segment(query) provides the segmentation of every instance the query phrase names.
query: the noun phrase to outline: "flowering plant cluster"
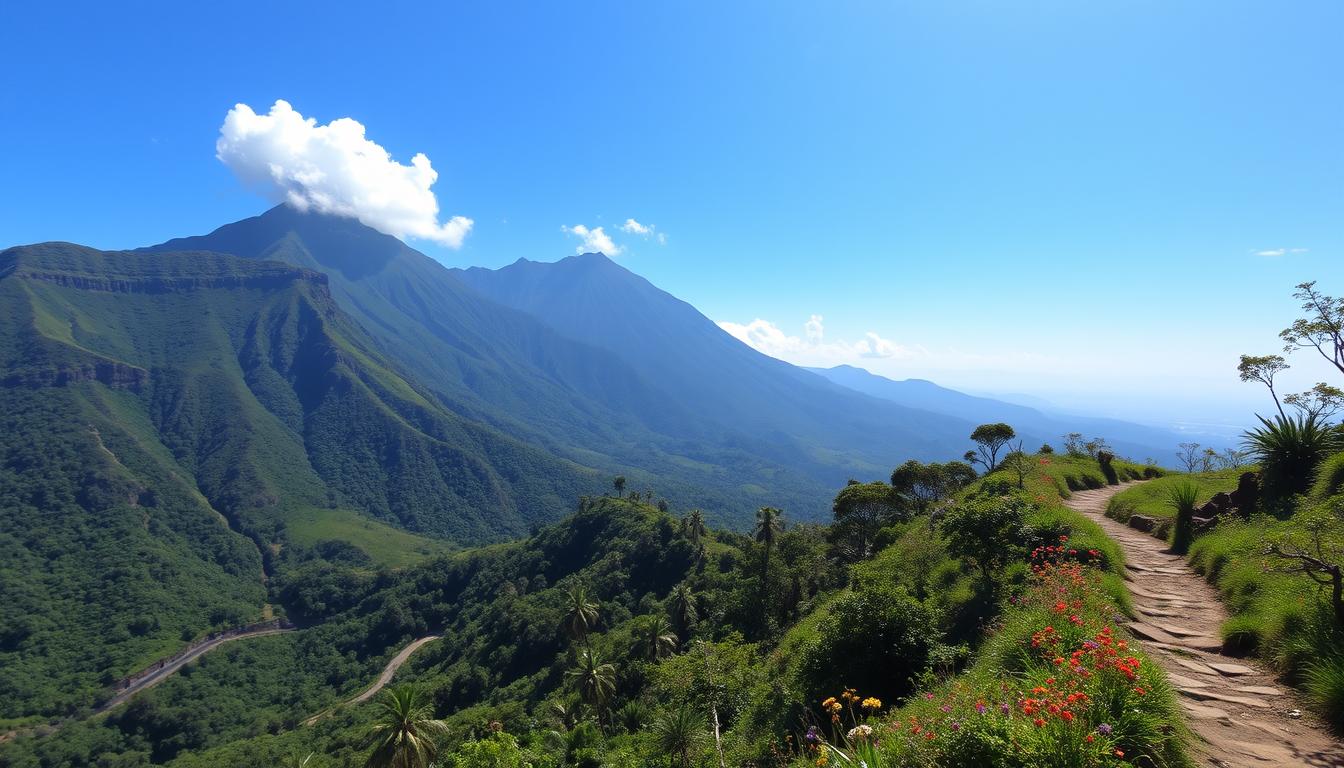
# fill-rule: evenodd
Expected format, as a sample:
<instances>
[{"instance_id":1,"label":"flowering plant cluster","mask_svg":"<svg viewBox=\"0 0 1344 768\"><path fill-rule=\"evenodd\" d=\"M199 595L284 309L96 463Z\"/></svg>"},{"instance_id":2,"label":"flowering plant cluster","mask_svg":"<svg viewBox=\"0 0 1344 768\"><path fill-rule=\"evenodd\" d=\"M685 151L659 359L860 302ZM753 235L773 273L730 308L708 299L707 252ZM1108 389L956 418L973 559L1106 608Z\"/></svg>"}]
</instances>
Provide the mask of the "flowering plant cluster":
<instances>
[{"instance_id":1,"label":"flowering plant cluster","mask_svg":"<svg viewBox=\"0 0 1344 768\"><path fill-rule=\"evenodd\" d=\"M926 693L883 718L866 717L860 698L851 690L821 703L834 728L827 743L821 728L810 728L803 739L808 765L842 764L878 768L885 766L1074 766L1182 765L1180 737L1173 732L1170 691L1150 694L1164 684L1158 672L1142 659L1113 627L1116 610L1099 586L1100 572L1085 562L1096 557L1095 552L1072 550L1066 538L1033 554L1032 576L1026 593L982 657L993 656L1002 667L981 675L974 669L937 693Z\"/></svg>"}]
</instances>

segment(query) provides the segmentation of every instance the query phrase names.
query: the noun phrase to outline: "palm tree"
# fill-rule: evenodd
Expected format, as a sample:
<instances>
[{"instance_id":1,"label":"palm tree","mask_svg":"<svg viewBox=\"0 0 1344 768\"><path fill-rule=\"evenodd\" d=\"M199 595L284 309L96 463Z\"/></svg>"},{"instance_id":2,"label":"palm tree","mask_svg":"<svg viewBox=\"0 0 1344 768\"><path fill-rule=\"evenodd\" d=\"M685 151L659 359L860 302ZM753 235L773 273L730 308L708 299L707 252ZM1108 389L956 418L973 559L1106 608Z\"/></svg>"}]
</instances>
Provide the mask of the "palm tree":
<instances>
[{"instance_id":1,"label":"palm tree","mask_svg":"<svg viewBox=\"0 0 1344 768\"><path fill-rule=\"evenodd\" d=\"M771 507L761 507L756 514L757 521L754 532L755 540L764 547L761 581L760 603L761 609L761 623L763 630L766 624L767 606L769 565L771 553L778 536L782 529L782 511Z\"/></svg>"},{"instance_id":2,"label":"palm tree","mask_svg":"<svg viewBox=\"0 0 1344 768\"><path fill-rule=\"evenodd\" d=\"M683 523L685 532L696 553L697 559L703 559L705 551L704 538L708 533L701 510L695 509L688 514Z\"/></svg>"},{"instance_id":3,"label":"palm tree","mask_svg":"<svg viewBox=\"0 0 1344 768\"><path fill-rule=\"evenodd\" d=\"M366 762L366 768L428 768L438 756L437 740L447 733L449 727L443 721L432 718L432 707L417 686L402 685L388 688L378 702L380 709L377 721L370 729L369 740L374 749Z\"/></svg>"},{"instance_id":4,"label":"palm tree","mask_svg":"<svg viewBox=\"0 0 1344 768\"><path fill-rule=\"evenodd\" d=\"M575 585L569 589L566 595L567 610L564 621L564 627L567 634L575 641L582 641L588 646L587 638L592 629L596 627L598 620L598 603L589 600L586 588L581 585Z\"/></svg>"},{"instance_id":5,"label":"palm tree","mask_svg":"<svg viewBox=\"0 0 1344 768\"><path fill-rule=\"evenodd\" d=\"M615 692L616 672L614 665L602 662L601 657L590 649L580 652L576 666L567 672L566 676L573 682L580 697L596 711L600 722L607 702Z\"/></svg>"},{"instance_id":6,"label":"palm tree","mask_svg":"<svg viewBox=\"0 0 1344 768\"><path fill-rule=\"evenodd\" d=\"M698 618L698 613L695 603L695 598L688 585L682 583L675 588L671 596L670 613L679 633L688 637Z\"/></svg>"},{"instance_id":7,"label":"palm tree","mask_svg":"<svg viewBox=\"0 0 1344 768\"><path fill-rule=\"evenodd\" d=\"M655 661L674 652L677 646L678 640L666 618L655 614L640 617L637 622L635 632L638 643L639 654L650 661Z\"/></svg>"},{"instance_id":8,"label":"palm tree","mask_svg":"<svg viewBox=\"0 0 1344 768\"><path fill-rule=\"evenodd\" d=\"M617 493L618 497L622 496L626 485L626 478L623 476L616 476L613 480L613 485L614 489Z\"/></svg>"},{"instance_id":9,"label":"palm tree","mask_svg":"<svg viewBox=\"0 0 1344 768\"><path fill-rule=\"evenodd\" d=\"M654 736L661 752L672 758L673 764L685 768L691 765L692 758L703 749L706 726L701 716L689 708L683 707L657 718L653 726Z\"/></svg>"}]
</instances>

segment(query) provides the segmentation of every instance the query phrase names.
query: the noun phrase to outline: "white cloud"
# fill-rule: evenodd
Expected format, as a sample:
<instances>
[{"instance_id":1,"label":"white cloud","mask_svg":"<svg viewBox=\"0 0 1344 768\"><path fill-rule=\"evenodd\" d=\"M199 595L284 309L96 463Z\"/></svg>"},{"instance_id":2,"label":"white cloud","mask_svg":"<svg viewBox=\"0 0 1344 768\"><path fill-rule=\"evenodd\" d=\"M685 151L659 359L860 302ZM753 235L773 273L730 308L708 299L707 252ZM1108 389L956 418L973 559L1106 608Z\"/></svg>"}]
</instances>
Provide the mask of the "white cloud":
<instances>
[{"instance_id":1,"label":"white cloud","mask_svg":"<svg viewBox=\"0 0 1344 768\"><path fill-rule=\"evenodd\" d=\"M266 115L258 115L248 105L238 104L227 113L216 144L217 156L244 183L277 202L284 202L298 209L350 217L392 236L426 239L451 248L459 248L474 223L468 218L456 215L441 225L438 221L439 204L431 188L439 176L424 153L415 154L408 166L397 163L383 147L365 137L365 126L350 118L340 118L322 126L296 112L289 103L278 99Z\"/></svg>"},{"instance_id":2,"label":"white cloud","mask_svg":"<svg viewBox=\"0 0 1344 768\"><path fill-rule=\"evenodd\" d=\"M667 241L667 235L661 232L657 234L657 240L660 245L666 245Z\"/></svg>"},{"instance_id":3,"label":"white cloud","mask_svg":"<svg viewBox=\"0 0 1344 768\"><path fill-rule=\"evenodd\" d=\"M1281 257L1287 254L1301 254L1309 251L1305 248L1288 248L1280 247L1267 250L1254 251L1254 255L1265 257Z\"/></svg>"},{"instance_id":4,"label":"white cloud","mask_svg":"<svg viewBox=\"0 0 1344 768\"><path fill-rule=\"evenodd\" d=\"M640 223L632 218L628 218L624 224L620 227L621 231L628 233L642 235L648 235L653 232L655 227L651 225L644 225Z\"/></svg>"},{"instance_id":5,"label":"white cloud","mask_svg":"<svg viewBox=\"0 0 1344 768\"><path fill-rule=\"evenodd\" d=\"M582 242L575 250L579 254L594 252L600 252L610 257L619 255L623 249L619 246L606 234L601 226L590 229L584 225L580 224L570 227L561 225L562 231L580 238Z\"/></svg>"},{"instance_id":6,"label":"white cloud","mask_svg":"<svg viewBox=\"0 0 1344 768\"><path fill-rule=\"evenodd\" d=\"M746 324L719 322L721 328L747 345L767 355L803 365L832 365L864 359L910 358L927 354L921 347L906 347L870 331L857 341L827 341L825 337L824 318L814 313L804 325L804 337L789 335L772 322L758 318Z\"/></svg>"}]
</instances>

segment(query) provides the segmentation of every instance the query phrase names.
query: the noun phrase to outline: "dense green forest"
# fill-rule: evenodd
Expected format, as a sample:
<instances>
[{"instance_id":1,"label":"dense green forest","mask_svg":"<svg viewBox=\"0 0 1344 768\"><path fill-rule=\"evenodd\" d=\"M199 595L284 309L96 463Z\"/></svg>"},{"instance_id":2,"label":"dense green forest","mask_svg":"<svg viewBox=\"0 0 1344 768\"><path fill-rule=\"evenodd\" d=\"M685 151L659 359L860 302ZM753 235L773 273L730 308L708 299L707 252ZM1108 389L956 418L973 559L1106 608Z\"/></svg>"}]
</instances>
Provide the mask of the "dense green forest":
<instances>
[{"instance_id":1,"label":"dense green forest","mask_svg":"<svg viewBox=\"0 0 1344 768\"><path fill-rule=\"evenodd\" d=\"M5 250L0 256L0 523L0 726L38 722L85 710L106 695L110 685L212 630L229 628L268 615L266 578L280 576L343 539L366 542L345 554L403 564L447 550L446 541L477 543L523 535L534 525L560 517L579 493L598 484L593 474L454 415L406 379L332 302L321 273L213 254L157 255L106 253L63 243Z\"/></svg>"},{"instance_id":2,"label":"dense green forest","mask_svg":"<svg viewBox=\"0 0 1344 768\"><path fill-rule=\"evenodd\" d=\"M364 765L379 705L337 706L368 683L393 652L414 638L439 633L401 672L426 715L443 718L440 760L453 765L663 765L670 754L697 765L720 748L728 764L785 764L803 754L808 722L822 723L821 702L855 688L871 701L866 717L887 717L917 692L942 693L960 669L983 678L986 664L1016 665L1016 635L1040 616L1042 551L1077 573L1085 621L1107 623L1125 595L1114 572L1121 558L1093 525L1059 504L1061 493L1108 482L1101 461L1087 455L1010 453L982 480L967 464L904 464L886 481L852 484L838 491L831 525L795 524L781 511L763 507L752 534L707 529L698 511L679 513L637 492L584 498L572 516L521 541L453 554L395 571L316 552L272 582L273 597L309 628L220 650L104 719L67 725L55 738L22 738L0 754L8 766L143 765L203 766L275 764L293 755L315 755L309 765ZM1181 765L1181 744L1139 724L1113 739L1161 749L1165 765ZM1149 671L1154 688L1141 706L1170 706L1159 676ZM1145 469L1117 461L1110 465L1126 478L1141 477ZM303 719L334 708L330 715L306 726ZM708 738L717 718L719 742Z\"/></svg>"}]
</instances>

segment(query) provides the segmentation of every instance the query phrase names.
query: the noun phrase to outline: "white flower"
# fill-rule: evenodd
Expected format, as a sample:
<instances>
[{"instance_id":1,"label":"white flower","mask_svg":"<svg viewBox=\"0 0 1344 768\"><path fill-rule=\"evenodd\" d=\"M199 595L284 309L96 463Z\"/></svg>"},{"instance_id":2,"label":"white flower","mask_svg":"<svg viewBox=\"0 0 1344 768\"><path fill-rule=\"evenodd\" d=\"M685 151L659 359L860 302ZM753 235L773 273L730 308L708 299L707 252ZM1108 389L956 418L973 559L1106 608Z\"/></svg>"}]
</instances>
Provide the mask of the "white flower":
<instances>
[{"instance_id":1,"label":"white flower","mask_svg":"<svg viewBox=\"0 0 1344 768\"><path fill-rule=\"evenodd\" d=\"M871 736L873 728L866 724L860 724L849 731L847 735L850 740L866 739Z\"/></svg>"}]
</instances>

